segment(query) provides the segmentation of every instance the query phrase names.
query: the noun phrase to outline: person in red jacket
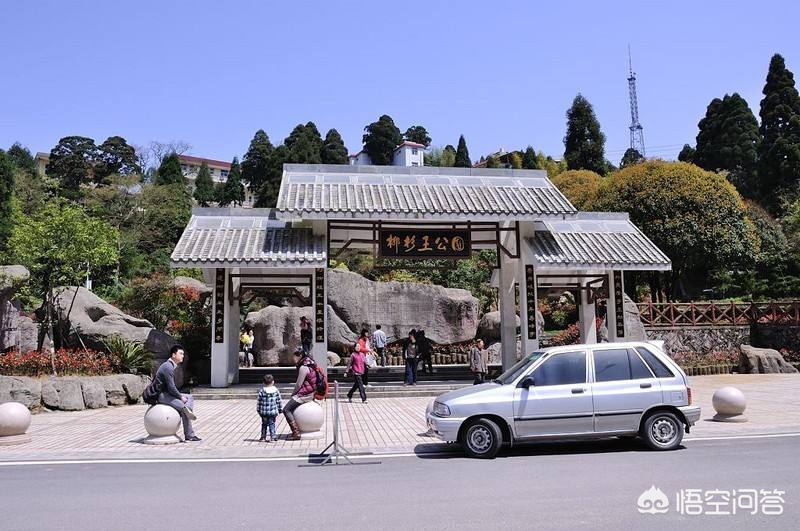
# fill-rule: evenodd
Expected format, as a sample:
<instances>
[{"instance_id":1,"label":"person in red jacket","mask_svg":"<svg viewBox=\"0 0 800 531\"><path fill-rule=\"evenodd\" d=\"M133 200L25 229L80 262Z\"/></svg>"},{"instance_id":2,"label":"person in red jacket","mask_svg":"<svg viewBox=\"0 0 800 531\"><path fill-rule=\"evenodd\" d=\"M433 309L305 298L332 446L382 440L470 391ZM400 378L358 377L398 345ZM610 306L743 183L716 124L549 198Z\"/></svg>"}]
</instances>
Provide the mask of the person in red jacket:
<instances>
[{"instance_id":1,"label":"person in red jacket","mask_svg":"<svg viewBox=\"0 0 800 531\"><path fill-rule=\"evenodd\" d=\"M351 354L347 368L347 373L352 374L354 383L353 385L347 394L349 402L352 402L352 397L356 390L358 390L363 404L367 401L366 392L362 378L366 368L365 354L361 349L357 349Z\"/></svg>"}]
</instances>

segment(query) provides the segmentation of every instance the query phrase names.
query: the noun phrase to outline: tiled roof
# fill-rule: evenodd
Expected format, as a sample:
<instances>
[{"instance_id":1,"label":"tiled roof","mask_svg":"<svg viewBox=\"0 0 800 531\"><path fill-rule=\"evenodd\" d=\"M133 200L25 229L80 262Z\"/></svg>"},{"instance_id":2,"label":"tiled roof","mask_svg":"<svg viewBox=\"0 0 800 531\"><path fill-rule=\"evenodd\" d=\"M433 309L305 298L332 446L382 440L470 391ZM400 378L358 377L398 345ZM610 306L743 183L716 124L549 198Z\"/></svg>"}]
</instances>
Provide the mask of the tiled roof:
<instances>
[{"instance_id":1,"label":"tiled roof","mask_svg":"<svg viewBox=\"0 0 800 531\"><path fill-rule=\"evenodd\" d=\"M193 215L170 257L174 267L324 267L326 263L326 246L324 236L313 236L311 229L286 227L282 222L269 221L266 216L219 216Z\"/></svg>"},{"instance_id":2,"label":"tiled roof","mask_svg":"<svg viewBox=\"0 0 800 531\"><path fill-rule=\"evenodd\" d=\"M204 158L187 155L179 155L178 157L179 161L187 163L201 165L204 160L209 166L230 170L231 166L231 162L227 162Z\"/></svg>"},{"instance_id":3,"label":"tiled roof","mask_svg":"<svg viewBox=\"0 0 800 531\"><path fill-rule=\"evenodd\" d=\"M532 246L536 262L541 268L597 269L611 269L670 270L671 260L635 226L629 220L626 214L596 214L580 213L575 219L563 221L544 221L547 230L536 231L534 237L527 242Z\"/></svg>"},{"instance_id":4,"label":"tiled roof","mask_svg":"<svg viewBox=\"0 0 800 531\"><path fill-rule=\"evenodd\" d=\"M521 220L535 220L543 217L574 213L575 209L558 189L548 180L544 171L526 170L383 166L303 165L285 164L277 206L278 215L284 218L327 219L442 219L503 220L511 218Z\"/></svg>"}]
</instances>

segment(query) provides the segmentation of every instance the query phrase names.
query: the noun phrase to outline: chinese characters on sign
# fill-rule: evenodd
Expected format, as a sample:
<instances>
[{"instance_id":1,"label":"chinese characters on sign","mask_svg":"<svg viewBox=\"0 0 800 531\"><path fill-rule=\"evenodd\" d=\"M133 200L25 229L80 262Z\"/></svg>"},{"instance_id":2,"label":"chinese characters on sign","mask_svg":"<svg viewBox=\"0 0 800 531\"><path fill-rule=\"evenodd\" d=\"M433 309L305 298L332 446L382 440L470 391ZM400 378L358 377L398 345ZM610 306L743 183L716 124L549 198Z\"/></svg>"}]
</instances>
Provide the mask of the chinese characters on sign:
<instances>
[{"instance_id":1,"label":"chinese characters on sign","mask_svg":"<svg viewBox=\"0 0 800 531\"><path fill-rule=\"evenodd\" d=\"M225 270L218 267L215 271L214 304L214 339L215 343L223 343L224 337L224 298L225 276Z\"/></svg>"},{"instance_id":2,"label":"chinese characters on sign","mask_svg":"<svg viewBox=\"0 0 800 531\"><path fill-rule=\"evenodd\" d=\"M315 319L315 342L320 343L325 343L324 324L324 313L326 308L325 297L325 268L317 268L315 271L315 292L314 297Z\"/></svg>"},{"instance_id":3,"label":"chinese characters on sign","mask_svg":"<svg viewBox=\"0 0 800 531\"><path fill-rule=\"evenodd\" d=\"M696 488L680 489L676 495L676 504L674 510L682 515L731 515L744 514L755 515L759 513L766 515L781 515L784 510L784 497L785 491L762 489L713 489L704 491ZM645 514L662 514L669 511L669 498L659 489L652 486L639 497L637 505L639 512Z\"/></svg>"},{"instance_id":4,"label":"chinese characters on sign","mask_svg":"<svg viewBox=\"0 0 800 531\"><path fill-rule=\"evenodd\" d=\"M623 282L622 271L613 271L614 310L617 338L625 338L624 313L624 303Z\"/></svg>"},{"instance_id":5,"label":"chinese characters on sign","mask_svg":"<svg viewBox=\"0 0 800 531\"><path fill-rule=\"evenodd\" d=\"M526 265L525 268L526 305L527 323L527 332L529 340L534 340L537 338L536 315L537 305L535 279L534 270L532 265Z\"/></svg>"},{"instance_id":6,"label":"chinese characters on sign","mask_svg":"<svg viewBox=\"0 0 800 531\"><path fill-rule=\"evenodd\" d=\"M379 256L389 258L405 258L414 259L437 258L469 258L471 251L471 234L469 230L449 229L387 229L381 228L379 232Z\"/></svg>"}]
</instances>

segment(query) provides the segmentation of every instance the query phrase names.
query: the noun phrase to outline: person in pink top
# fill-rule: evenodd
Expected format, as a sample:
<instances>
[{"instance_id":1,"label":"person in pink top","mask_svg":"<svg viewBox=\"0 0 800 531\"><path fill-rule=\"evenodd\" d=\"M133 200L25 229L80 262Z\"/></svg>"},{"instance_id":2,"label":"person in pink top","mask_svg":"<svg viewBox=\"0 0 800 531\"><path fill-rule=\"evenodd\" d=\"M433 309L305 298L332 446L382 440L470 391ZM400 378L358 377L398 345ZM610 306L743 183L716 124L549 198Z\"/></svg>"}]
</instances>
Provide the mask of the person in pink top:
<instances>
[{"instance_id":1,"label":"person in pink top","mask_svg":"<svg viewBox=\"0 0 800 531\"><path fill-rule=\"evenodd\" d=\"M348 363L347 372L352 374L354 381L353 385L347 394L349 402L352 402L353 395L357 389L364 404L367 400L365 388L363 381L363 376L366 369L366 350L360 344L351 355ZM361 335L366 336L366 331L363 331Z\"/></svg>"}]
</instances>

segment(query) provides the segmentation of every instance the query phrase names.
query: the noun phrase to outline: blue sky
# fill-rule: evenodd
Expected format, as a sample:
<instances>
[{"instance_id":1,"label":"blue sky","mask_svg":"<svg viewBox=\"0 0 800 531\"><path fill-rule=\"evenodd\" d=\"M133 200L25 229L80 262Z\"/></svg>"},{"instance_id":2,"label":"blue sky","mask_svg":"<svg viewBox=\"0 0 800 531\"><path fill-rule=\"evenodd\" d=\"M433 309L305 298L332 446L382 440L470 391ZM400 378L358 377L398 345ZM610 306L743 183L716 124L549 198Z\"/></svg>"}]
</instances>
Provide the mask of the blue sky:
<instances>
[{"instance_id":1,"label":"blue sky","mask_svg":"<svg viewBox=\"0 0 800 531\"><path fill-rule=\"evenodd\" d=\"M782 52L791 71L800 74L799 2L692 1L650 2L384 2L104 1L5 1L0 19L0 148L19 141L34 151L49 151L63 135L84 135L102 142L108 135L122 135L134 144L177 139L190 143L194 155L227 160L244 153L256 129L265 128L274 144L281 142L296 124L313 120L322 132L337 127L351 152L359 150L363 127L386 112L401 128L420 123L429 130L435 145L453 144L464 133L473 159L500 148L511 149L531 145L557 157L562 154L566 110L578 91L590 99L607 137L607 157L617 164L628 143L627 45L631 45L648 156L674 158L684 142L694 143L696 126L711 98L739 91L757 115L770 55Z\"/></svg>"}]
</instances>

